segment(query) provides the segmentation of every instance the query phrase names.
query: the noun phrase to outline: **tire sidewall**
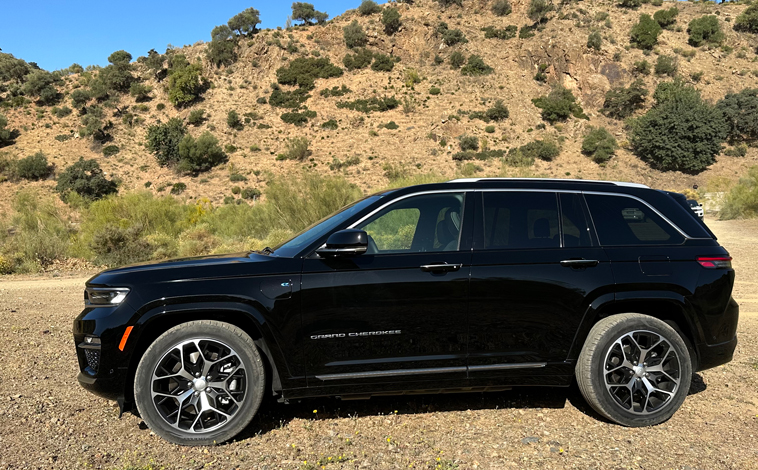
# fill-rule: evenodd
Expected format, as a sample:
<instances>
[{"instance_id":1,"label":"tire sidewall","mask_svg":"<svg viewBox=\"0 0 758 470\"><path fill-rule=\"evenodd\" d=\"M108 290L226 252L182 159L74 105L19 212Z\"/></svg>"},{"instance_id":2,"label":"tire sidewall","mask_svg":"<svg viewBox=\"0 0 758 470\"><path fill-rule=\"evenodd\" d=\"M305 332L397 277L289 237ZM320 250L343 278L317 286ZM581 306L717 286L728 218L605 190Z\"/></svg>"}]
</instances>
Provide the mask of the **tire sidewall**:
<instances>
[{"instance_id":1,"label":"tire sidewall","mask_svg":"<svg viewBox=\"0 0 758 470\"><path fill-rule=\"evenodd\" d=\"M223 442L232 438L244 429L250 422L256 413L262 400L265 383L265 372L260 355L252 340L241 330L231 325L218 322L198 321L180 325L169 330L153 342L142 357L136 371L134 385L134 396L139 413L151 429L157 434L168 441L182 445L209 445ZM180 343L193 339L208 339L218 341L232 348L239 356L245 368L247 376L247 389L243 403L238 411L229 421L219 429L202 434L183 432L167 424L152 402L151 392L153 372L161 358L171 349Z\"/></svg>"},{"instance_id":2,"label":"tire sidewall","mask_svg":"<svg viewBox=\"0 0 758 470\"><path fill-rule=\"evenodd\" d=\"M680 407L688 394L690 386L692 373L692 364L687 346L676 331L664 322L656 319L640 315L632 320L619 322L608 330L594 352L592 359L592 367L591 382L604 413L607 417L620 424L633 427L655 425L668 420ZM670 343L678 356L680 367L680 382L676 393L666 406L654 413L642 415L630 412L622 408L608 392L605 383L605 359L615 341L628 333L639 330L652 332L661 336Z\"/></svg>"}]
</instances>

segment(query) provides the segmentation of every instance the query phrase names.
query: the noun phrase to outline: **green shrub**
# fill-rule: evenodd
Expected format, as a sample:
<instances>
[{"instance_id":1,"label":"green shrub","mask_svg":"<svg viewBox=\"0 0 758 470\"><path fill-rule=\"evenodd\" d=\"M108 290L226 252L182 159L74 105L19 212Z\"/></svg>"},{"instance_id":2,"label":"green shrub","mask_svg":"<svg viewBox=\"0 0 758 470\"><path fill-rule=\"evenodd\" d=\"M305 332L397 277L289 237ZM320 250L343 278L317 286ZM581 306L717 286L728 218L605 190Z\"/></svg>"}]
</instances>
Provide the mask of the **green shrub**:
<instances>
[{"instance_id":1,"label":"green shrub","mask_svg":"<svg viewBox=\"0 0 758 470\"><path fill-rule=\"evenodd\" d=\"M150 95L153 89L151 86L135 81L136 82L132 82L129 91L131 96L134 97L136 102L143 102L148 101L153 98Z\"/></svg>"},{"instance_id":2,"label":"green shrub","mask_svg":"<svg viewBox=\"0 0 758 470\"><path fill-rule=\"evenodd\" d=\"M505 155L505 151L501 150L483 150L478 152L473 150L467 150L458 152L451 157L455 161L459 161L478 160L483 161L497 158L501 158Z\"/></svg>"},{"instance_id":3,"label":"green shrub","mask_svg":"<svg viewBox=\"0 0 758 470\"><path fill-rule=\"evenodd\" d=\"M485 32L485 39L495 38L499 39L504 40L510 39L515 37L518 31L518 27L514 25L510 25L502 29L498 29L493 26L489 26L482 28L482 31Z\"/></svg>"},{"instance_id":4,"label":"green shrub","mask_svg":"<svg viewBox=\"0 0 758 470\"><path fill-rule=\"evenodd\" d=\"M587 46L589 48L594 49L600 51L602 43L602 39L601 35L599 31L594 31L588 35Z\"/></svg>"},{"instance_id":5,"label":"green shrub","mask_svg":"<svg viewBox=\"0 0 758 470\"><path fill-rule=\"evenodd\" d=\"M640 7L643 2L642 0L620 0L619 5L626 8L636 8Z\"/></svg>"},{"instance_id":6,"label":"green shrub","mask_svg":"<svg viewBox=\"0 0 758 470\"><path fill-rule=\"evenodd\" d=\"M676 18L678 15L679 11L677 7L670 7L672 8L659 10L654 13L653 18L662 28L666 29L670 29L676 22Z\"/></svg>"},{"instance_id":7,"label":"green shrub","mask_svg":"<svg viewBox=\"0 0 758 470\"><path fill-rule=\"evenodd\" d=\"M399 30L402 25L400 18L401 16L398 10L395 8L387 7L382 12L382 18L381 20L384 27L384 30L387 35L392 35Z\"/></svg>"},{"instance_id":8,"label":"green shrub","mask_svg":"<svg viewBox=\"0 0 758 470\"><path fill-rule=\"evenodd\" d=\"M748 149L748 145L743 143L730 148L724 149L723 154L727 156L736 157L746 157Z\"/></svg>"},{"instance_id":9,"label":"green shrub","mask_svg":"<svg viewBox=\"0 0 758 470\"><path fill-rule=\"evenodd\" d=\"M240 194L241 198L250 200L254 200L260 197L262 193L261 192L261 191L255 188L243 188Z\"/></svg>"},{"instance_id":10,"label":"green shrub","mask_svg":"<svg viewBox=\"0 0 758 470\"><path fill-rule=\"evenodd\" d=\"M647 14L642 14L640 17L639 22L633 26L630 35L630 40L633 46L645 50L650 50L657 44L659 35L661 31L661 26Z\"/></svg>"},{"instance_id":11,"label":"green shrub","mask_svg":"<svg viewBox=\"0 0 758 470\"><path fill-rule=\"evenodd\" d=\"M81 156L78 161L64 170L59 176L57 180L56 190L60 195L61 199L65 200L71 192L75 193L84 198L90 200L99 199L103 197L117 192L117 186L115 182L106 178L96 160L84 160Z\"/></svg>"},{"instance_id":12,"label":"green shrub","mask_svg":"<svg viewBox=\"0 0 758 470\"><path fill-rule=\"evenodd\" d=\"M211 40L207 45L206 56L209 61L217 67L224 65L231 65L236 61L237 57L235 50L236 48L236 37L228 25L221 25L215 27L211 32Z\"/></svg>"},{"instance_id":13,"label":"green shrub","mask_svg":"<svg viewBox=\"0 0 758 470\"><path fill-rule=\"evenodd\" d=\"M532 37L535 36L534 32L536 28L533 27L528 25L525 25L520 28L519 33L519 39L527 39Z\"/></svg>"},{"instance_id":14,"label":"green shrub","mask_svg":"<svg viewBox=\"0 0 758 470\"><path fill-rule=\"evenodd\" d=\"M630 116L637 110L643 107L648 91L644 86L644 82L639 79L630 84L629 88L617 87L606 92L604 104L600 111L603 114L613 119L622 120Z\"/></svg>"},{"instance_id":15,"label":"green shrub","mask_svg":"<svg viewBox=\"0 0 758 470\"><path fill-rule=\"evenodd\" d=\"M490 134L494 133L496 129L494 125L490 125L486 126L485 129L484 129L486 133L490 133Z\"/></svg>"},{"instance_id":16,"label":"green shrub","mask_svg":"<svg viewBox=\"0 0 758 470\"><path fill-rule=\"evenodd\" d=\"M315 118L317 115L316 111L306 110L301 112L293 112L283 113L280 117L282 121L289 124L293 124L299 126L306 124L309 120Z\"/></svg>"},{"instance_id":17,"label":"green shrub","mask_svg":"<svg viewBox=\"0 0 758 470\"><path fill-rule=\"evenodd\" d=\"M188 124L195 126L201 125L205 120L205 109L195 109L190 112L187 119Z\"/></svg>"},{"instance_id":18,"label":"green shrub","mask_svg":"<svg viewBox=\"0 0 758 470\"><path fill-rule=\"evenodd\" d=\"M18 160L16 164L16 175L24 179L31 180L39 180L47 178L52 173L53 169L52 165L49 165L46 157L42 152L38 152L30 156Z\"/></svg>"},{"instance_id":19,"label":"green shrub","mask_svg":"<svg viewBox=\"0 0 758 470\"><path fill-rule=\"evenodd\" d=\"M458 51L454 51L450 56L448 60L452 68L457 69L461 68L465 62L465 57L462 52Z\"/></svg>"},{"instance_id":20,"label":"green shrub","mask_svg":"<svg viewBox=\"0 0 758 470\"><path fill-rule=\"evenodd\" d=\"M85 89L79 88L80 89L73 90L70 95L70 97L73 107L79 109L84 107L91 98L89 91Z\"/></svg>"},{"instance_id":21,"label":"green shrub","mask_svg":"<svg viewBox=\"0 0 758 470\"><path fill-rule=\"evenodd\" d=\"M464 135L459 138L459 144L461 151L470 151L468 150L477 151L479 148L479 141L477 137Z\"/></svg>"},{"instance_id":22,"label":"green shrub","mask_svg":"<svg viewBox=\"0 0 758 470\"><path fill-rule=\"evenodd\" d=\"M647 60L643 60L634 63L633 70L636 73L644 75L649 75L651 70L651 68L650 64Z\"/></svg>"},{"instance_id":23,"label":"green shrub","mask_svg":"<svg viewBox=\"0 0 758 470\"><path fill-rule=\"evenodd\" d=\"M273 88L272 94L269 99L270 106L293 109L297 109L306 101L311 97L304 88L299 88L292 91L284 91L278 85Z\"/></svg>"},{"instance_id":24,"label":"green shrub","mask_svg":"<svg viewBox=\"0 0 758 470\"><path fill-rule=\"evenodd\" d=\"M335 86L330 89L328 88L321 90L320 95L325 98L332 97L341 97L347 94L353 92L344 84L340 87Z\"/></svg>"},{"instance_id":25,"label":"green shrub","mask_svg":"<svg viewBox=\"0 0 758 470\"><path fill-rule=\"evenodd\" d=\"M156 106L156 110L159 111L163 111L165 108L165 104L163 103L158 103Z\"/></svg>"},{"instance_id":26,"label":"green shrub","mask_svg":"<svg viewBox=\"0 0 758 470\"><path fill-rule=\"evenodd\" d=\"M758 33L758 4L752 4L743 11L735 20L734 29L738 31L754 33Z\"/></svg>"},{"instance_id":27,"label":"green shrub","mask_svg":"<svg viewBox=\"0 0 758 470\"><path fill-rule=\"evenodd\" d=\"M379 53L374 54L374 61L371 65L371 70L378 72L389 72L393 70L395 62L391 56Z\"/></svg>"},{"instance_id":28,"label":"green shrub","mask_svg":"<svg viewBox=\"0 0 758 470\"><path fill-rule=\"evenodd\" d=\"M655 67L655 74L660 76L661 75L675 76L678 68L678 66L676 58L672 56L659 55L656 62Z\"/></svg>"},{"instance_id":29,"label":"green shrub","mask_svg":"<svg viewBox=\"0 0 758 470\"><path fill-rule=\"evenodd\" d=\"M401 103L394 97L372 97L368 99L362 99L346 102L339 102L336 104L337 108L346 109L367 113L374 112L385 112L397 108Z\"/></svg>"},{"instance_id":30,"label":"green shrub","mask_svg":"<svg viewBox=\"0 0 758 470\"><path fill-rule=\"evenodd\" d=\"M243 175L239 173L232 173L229 178L231 182L241 182L249 180Z\"/></svg>"},{"instance_id":31,"label":"green shrub","mask_svg":"<svg viewBox=\"0 0 758 470\"><path fill-rule=\"evenodd\" d=\"M368 39L363 29L356 19L351 22L351 23L343 28L343 34L346 46L351 49L366 46Z\"/></svg>"},{"instance_id":32,"label":"green shrub","mask_svg":"<svg viewBox=\"0 0 758 470\"><path fill-rule=\"evenodd\" d=\"M389 130L395 130L399 128L401 126L397 125L394 121L390 121L387 123L379 126Z\"/></svg>"},{"instance_id":33,"label":"green shrub","mask_svg":"<svg viewBox=\"0 0 758 470\"><path fill-rule=\"evenodd\" d=\"M741 178L738 183L727 194L722 203L719 215L722 220L755 218L758 217L758 167L752 166L747 170L747 175Z\"/></svg>"},{"instance_id":34,"label":"green shrub","mask_svg":"<svg viewBox=\"0 0 758 470\"><path fill-rule=\"evenodd\" d=\"M7 119L4 115L0 114L0 147L6 146L14 143L15 139L19 135L18 131L14 129L12 130L7 127L8 123Z\"/></svg>"},{"instance_id":35,"label":"green shrub","mask_svg":"<svg viewBox=\"0 0 758 470\"><path fill-rule=\"evenodd\" d=\"M37 103L41 105L48 105L53 104L58 101L59 95L57 90L54 85L56 80L54 76L48 72L43 70L35 70L26 76L26 81L21 89L25 95L32 96L37 98Z\"/></svg>"},{"instance_id":36,"label":"green shrub","mask_svg":"<svg viewBox=\"0 0 758 470\"><path fill-rule=\"evenodd\" d=\"M463 7L463 0L436 0L441 7L446 8L451 6L456 5L460 7Z\"/></svg>"},{"instance_id":37,"label":"green shrub","mask_svg":"<svg viewBox=\"0 0 758 470\"><path fill-rule=\"evenodd\" d=\"M705 43L713 45L718 45L722 43L725 37L721 30L717 17L713 15L708 15L694 19L689 23L687 31L689 35L688 43L696 48Z\"/></svg>"},{"instance_id":38,"label":"green shrub","mask_svg":"<svg viewBox=\"0 0 758 470\"><path fill-rule=\"evenodd\" d=\"M656 103L647 113L631 122L630 142L635 154L654 168L664 171L673 170L689 173L698 173L704 170L715 161L715 157L721 150L721 145L727 135L728 128L720 111L715 107L704 101L697 90L678 80L659 84L653 96Z\"/></svg>"},{"instance_id":39,"label":"green shrub","mask_svg":"<svg viewBox=\"0 0 758 470\"><path fill-rule=\"evenodd\" d=\"M358 8L358 10L361 15L366 16L378 13L382 11L382 9L375 1L371 0L363 0L363 1Z\"/></svg>"},{"instance_id":40,"label":"green shrub","mask_svg":"<svg viewBox=\"0 0 758 470\"><path fill-rule=\"evenodd\" d=\"M186 189L186 184L181 182L179 182L173 184L170 192L172 195L179 195L183 193Z\"/></svg>"},{"instance_id":41,"label":"green shrub","mask_svg":"<svg viewBox=\"0 0 758 470\"><path fill-rule=\"evenodd\" d=\"M253 8L248 8L229 19L228 24L229 28L235 31L239 34L251 34L255 32L258 24L260 24L260 20L259 11Z\"/></svg>"},{"instance_id":42,"label":"green shrub","mask_svg":"<svg viewBox=\"0 0 758 470\"><path fill-rule=\"evenodd\" d=\"M468 76L479 76L491 74L494 70L494 69L486 64L480 56L475 55L471 55L468 59L467 64L461 68L461 74Z\"/></svg>"},{"instance_id":43,"label":"green shrub","mask_svg":"<svg viewBox=\"0 0 758 470\"><path fill-rule=\"evenodd\" d=\"M438 87L434 87L434 86L429 89L429 94L432 95L440 95L441 91L442 90Z\"/></svg>"},{"instance_id":44,"label":"green shrub","mask_svg":"<svg viewBox=\"0 0 758 470\"><path fill-rule=\"evenodd\" d=\"M206 86L201 80L201 66L198 62L190 65L174 70L169 74L168 93L169 101L176 107L183 107L188 106L195 102L205 90Z\"/></svg>"},{"instance_id":45,"label":"green shrub","mask_svg":"<svg viewBox=\"0 0 758 470\"><path fill-rule=\"evenodd\" d=\"M438 35L440 35L443 43L447 46L453 46L459 44L467 43L468 41L464 34L458 29L449 29L447 24L443 22L439 24L436 31Z\"/></svg>"},{"instance_id":46,"label":"green shrub","mask_svg":"<svg viewBox=\"0 0 758 470\"><path fill-rule=\"evenodd\" d=\"M229 128L236 130L241 130L244 126L236 110L230 110L227 114L226 122Z\"/></svg>"},{"instance_id":47,"label":"green shrub","mask_svg":"<svg viewBox=\"0 0 758 470\"><path fill-rule=\"evenodd\" d=\"M555 8L552 3L548 0L530 0L529 6L527 11L527 15L530 19L536 23L541 23L547 21L547 17L548 13L552 12Z\"/></svg>"},{"instance_id":48,"label":"green shrub","mask_svg":"<svg viewBox=\"0 0 758 470\"><path fill-rule=\"evenodd\" d=\"M206 131L196 139L189 134L184 136L178 146L179 161L176 167L177 171L186 174L195 174L206 171L226 161L227 156L219 145L217 140L210 132Z\"/></svg>"},{"instance_id":49,"label":"green shrub","mask_svg":"<svg viewBox=\"0 0 758 470\"><path fill-rule=\"evenodd\" d=\"M538 158L545 161L551 161L557 157L560 153L560 149L556 143L551 140L536 140L518 148L523 155L529 158Z\"/></svg>"},{"instance_id":50,"label":"green shrub","mask_svg":"<svg viewBox=\"0 0 758 470\"><path fill-rule=\"evenodd\" d=\"M332 64L328 58L306 58L300 57L290 62L288 66L279 68L276 73L278 83L284 85L297 86L305 90L312 90L315 86L315 79L325 79L342 76L343 72L340 68Z\"/></svg>"},{"instance_id":51,"label":"green shrub","mask_svg":"<svg viewBox=\"0 0 758 470\"><path fill-rule=\"evenodd\" d=\"M727 126L727 138L732 143L743 141L748 142L752 142L758 140L758 89L751 88L747 88L737 93L727 93L725 97L719 101L716 105L723 115Z\"/></svg>"},{"instance_id":52,"label":"green shrub","mask_svg":"<svg viewBox=\"0 0 758 470\"><path fill-rule=\"evenodd\" d=\"M590 127L588 134L584 138L582 144L582 152L586 155L590 156L595 163L605 163L613 156L618 147L616 140L612 134L605 127L600 127L594 128Z\"/></svg>"},{"instance_id":53,"label":"green shrub","mask_svg":"<svg viewBox=\"0 0 758 470\"><path fill-rule=\"evenodd\" d=\"M320 124L323 129L333 130L337 130L338 128L338 124L336 120L332 119Z\"/></svg>"},{"instance_id":54,"label":"green shrub","mask_svg":"<svg viewBox=\"0 0 758 470\"><path fill-rule=\"evenodd\" d=\"M498 121L503 121L509 117L509 110L504 104L502 100L497 100L494 105L485 111L485 115L489 120Z\"/></svg>"},{"instance_id":55,"label":"green shrub","mask_svg":"<svg viewBox=\"0 0 758 470\"><path fill-rule=\"evenodd\" d=\"M118 146L114 145L110 145L105 147L102 149L102 152L105 157L109 157L119 153L120 149Z\"/></svg>"},{"instance_id":56,"label":"green shrub","mask_svg":"<svg viewBox=\"0 0 758 470\"><path fill-rule=\"evenodd\" d=\"M68 107L64 106L60 108L54 107L52 110L53 115L54 115L59 118L63 118L71 114L72 110Z\"/></svg>"},{"instance_id":57,"label":"green shrub","mask_svg":"<svg viewBox=\"0 0 758 470\"><path fill-rule=\"evenodd\" d=\"M325 22L329 15L325 12L320 12L315 9L313 4L298 2L292 3L292 19L302 21L306 25L310 25L315 23L320 24Z\"/></svg>"},{"instance_id":58,"label":"green shrub","mask_svg":"<svg viewBox=\"0 0 758 470\"><path fill-rule=\"evenodd\" d=\"M533 104L542 110L541 115L543 120L552 123L559 121L564 121L573 115L575 118L589 119L584 113L582 108L576 101L576 99L571 91L561 86L556 86L547 96L543 96L532 100Z\"/></svg>"},{"instance_id":59,"label":"green shrub","mask_svg":"<svg viewBox=\"0 0 758 470\"><path fill-rule=\"evenodd\" d=\"M374 58L374 54L367 48L363 48L356 51L355 54L346 54L343 60L343 64L349 72L358 69L363 69L369 66ZM394 66L393 62L392 66Z\"/></svg>"},{"instance_id":60,"label":"green shrub","mask_svg":"<svg viewBox=\"0 0 758 470\"><path fill-rule=\"evenodd\" d=\"M512 7L509 0L496 0L492 7L492 12L497 16L506 16L512 12Z\"/></svg>"},{"instance_id":61,"label":"green shrub","mask_svg":"<svg viewBox=\"0 0 758 470\"><path fill-rule=\"evenodd\" d=\"M186 133L186 128L180 119L173 118L164 124L159 123L148 127L146 138L146 148L155 155L159 165L164 166L175 164L180 160L179 149L179 145Z\"/></svg>"},{"instance_id":62,"label":"green shrub","mask_svg":"<svg viewBox=\"0 0 758 470\"><path fill-rule=\"evenodd\" d=\"M310 141L305 137L295 137L293 138L288 138L285 143L286 150L282 155L282 159L288 159L292 160L303 161L307 158L312 155L312 151L309 149Z\"/></svg>"}]
</instances>

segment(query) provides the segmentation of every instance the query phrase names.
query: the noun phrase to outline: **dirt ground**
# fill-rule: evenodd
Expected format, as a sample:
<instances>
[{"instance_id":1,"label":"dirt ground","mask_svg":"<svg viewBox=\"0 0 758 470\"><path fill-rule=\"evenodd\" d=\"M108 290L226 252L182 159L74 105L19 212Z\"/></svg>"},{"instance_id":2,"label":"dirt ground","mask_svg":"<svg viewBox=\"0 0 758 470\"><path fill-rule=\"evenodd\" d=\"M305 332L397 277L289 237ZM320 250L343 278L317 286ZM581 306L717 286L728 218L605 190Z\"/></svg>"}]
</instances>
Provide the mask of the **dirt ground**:
<instances>
[{"instance_id":1,"label":"dirt ground","mask_svg":"<svg viewBox=\"0 0 758 470\"><path fill-rule=\"evenodd\" d=\"M522 389L499 393L379 398L364 402L343 402L336 399L314 399L288 405L265 403L259 416L236 442L209 448L189 448L172 445L153 435L140 419L130 414L119 419L116 405L87 393L76 382L77 364L70 332L72 319L81 311L83 278L0 279L0 425L0 469L125 469L130 468L203 469L305 469L309 468L354 469L420 468L425 469L504 469L758 469L758 269L753 263L758 257L758 221L708 222L733 257L738 279L734 294L741 307L738 348L732 363L698 374L684 406L670 421L652 428L628 429L602 421L585 404L576 389Z\"/></svg>"}]
</instances>

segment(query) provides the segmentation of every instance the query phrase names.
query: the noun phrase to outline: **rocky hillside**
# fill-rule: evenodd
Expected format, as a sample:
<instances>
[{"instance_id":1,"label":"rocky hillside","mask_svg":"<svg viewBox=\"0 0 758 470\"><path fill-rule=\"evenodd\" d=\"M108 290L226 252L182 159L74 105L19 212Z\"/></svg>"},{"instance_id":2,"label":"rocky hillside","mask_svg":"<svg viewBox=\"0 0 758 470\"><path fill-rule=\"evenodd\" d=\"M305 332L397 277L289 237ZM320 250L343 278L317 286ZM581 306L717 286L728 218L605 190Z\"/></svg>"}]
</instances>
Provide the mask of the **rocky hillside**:
<instances>
[{"instance_id":1,"label":"rocky hillside","mask_svg":"<svg viewBox=\"0 0 758 470\"><path fill-rule=\"evenodd\" d=\"M367 192L387 186L390 178L412 174L540 176L628 180L670 189L722 184L736 179L758 161L758 152L749 147L746 157L719 155L715 164L697 175L653 170L630 151L624 121L607 118L600 111L608 90L642 79L649 93L639 116L653 103L650 96L658 83L676 75L695 85L705 99L715 103L727 93L758 86L758 68L754 36L732 30L735 19L747 6L735 4L664 2L662 6L644 4L634 10L605 1L571 3L556 7L536 29L518 34L511 27L531 26L527 0L512 0L512 13L497 17L489 0L468 0L443 8L434 0L419 0L414 3L388 3L400 13L401 28L387 35L380 12L363 16L355 9L320 25L297 26L284 30L264 30L234 38L234 63L217 66L207 59L208 42L169 50L165 62L182 53L191 64L198 61L206 89L191 105L177 108L169 100L170 79L140 59L128 66L134 78L153 89L138 102L128 93L112 93L100 103L90 101L81 109L72 106L71 92L87 88L102 70L66 74L54 85L61 95L55 107L74 107L68 116L48 105L11 97L14 81L5 82L1 112L18 135L12 143L0 149L6 158L19 159L41 151L54 166L54 172L41 182L17 178L0 183L0 209L5 212L13 195L25 186L53 194L56 176L81 157L97 160L107 175L120 179L120 191L145 190L168 193L174 183L185 183L181 198L206 197L217 204L232 195L233 186L264 189L269 174L289 174L305 168L327 174L342 174ZM171 167L161 167L146 145L147 127L177 117L186 122L192 112L202 109L207 119L187 130L195 137L209 130L218 140L229 159L209 171L182 175ZM277 70L303 58L327 58L344 72L340 76L317 79L304 104L310 117L304 125L287 124L280 116L292 110L269 105L278 79ZM462 135L477 137L488 149L508 150L540 138L558 142L562 152L552 161L537 160L531 167L504 166L500 158L462 162L453 161ZM394 65L390 72L367 68L349 71L343 65L344 56L357 52L346 47L344 28L356 20L365 33L368 50L390 56ZM532 100L547 94L557 83L572 91L589 119L570 118L564 122L546 123ZM630 46L630 31L641 15L676 6L680 10L674 24L661 32L656 46L648 52ZM582 140L590 126L604 126L617 138L620 148L608 162L600 165L581 153ZM702 15L715 15L725 36L720 46L689 46L687 24ZM103 144L80 134L88 106L100 106L110 139ZM479 56L494 72L484 75L466 75L449 63L455 53ZM375 98L397 98L393 110L367 112L338 107L338 103ZM659 56L674 57L678 69L668 75L644 74L635 63L646 61L654 66ZM306 137L311 153L301 160L282 159L289 138ZM475 116L493 106L500 99L509 109L509 118L487 122ZM599 49L588 47L588 35L597 31L601 39ZM443 21L449 30L459 30L466 39L454 45L456 34L444 35ZM228 111L236 111L242 123L233 127L228 124ZM487 27L493 27L509 39L488 38ZM339 96L325 96L336 87ZM296 88L282 85L285 92Z\"/></svg>"}]
</instances>

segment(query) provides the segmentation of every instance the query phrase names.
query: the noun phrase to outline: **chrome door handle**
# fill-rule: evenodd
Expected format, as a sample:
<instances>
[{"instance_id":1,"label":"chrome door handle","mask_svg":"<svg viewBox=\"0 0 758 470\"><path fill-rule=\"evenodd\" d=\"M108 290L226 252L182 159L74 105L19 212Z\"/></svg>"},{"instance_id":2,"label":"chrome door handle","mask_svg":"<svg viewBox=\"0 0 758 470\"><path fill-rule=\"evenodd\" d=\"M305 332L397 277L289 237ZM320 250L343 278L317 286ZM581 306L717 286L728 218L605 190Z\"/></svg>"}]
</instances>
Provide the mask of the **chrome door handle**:
<instances>
[{"instance_id":1,"label":"chrome door handle","mask_svg":"<svg viewBox=\"0 0 758 470\"><path fill-rule=\"evenodd\" d=\"M599 260L575 259L571 259L565 260L560 261L561 266L567 267L578 268L594 267L599 264Z\"/></svg>"},{"instance_id":2,"label":"chrome door handle","mask_svg":"<svg viewBox=\"0 0 758 470\"><path fill-rule=\"evenodd\" d=\"M421 270L427 272L444 272L457 271L464 265L460 264L439 263L435 264L424 265L420 266Z\"/></svg>"}]
</instances>

